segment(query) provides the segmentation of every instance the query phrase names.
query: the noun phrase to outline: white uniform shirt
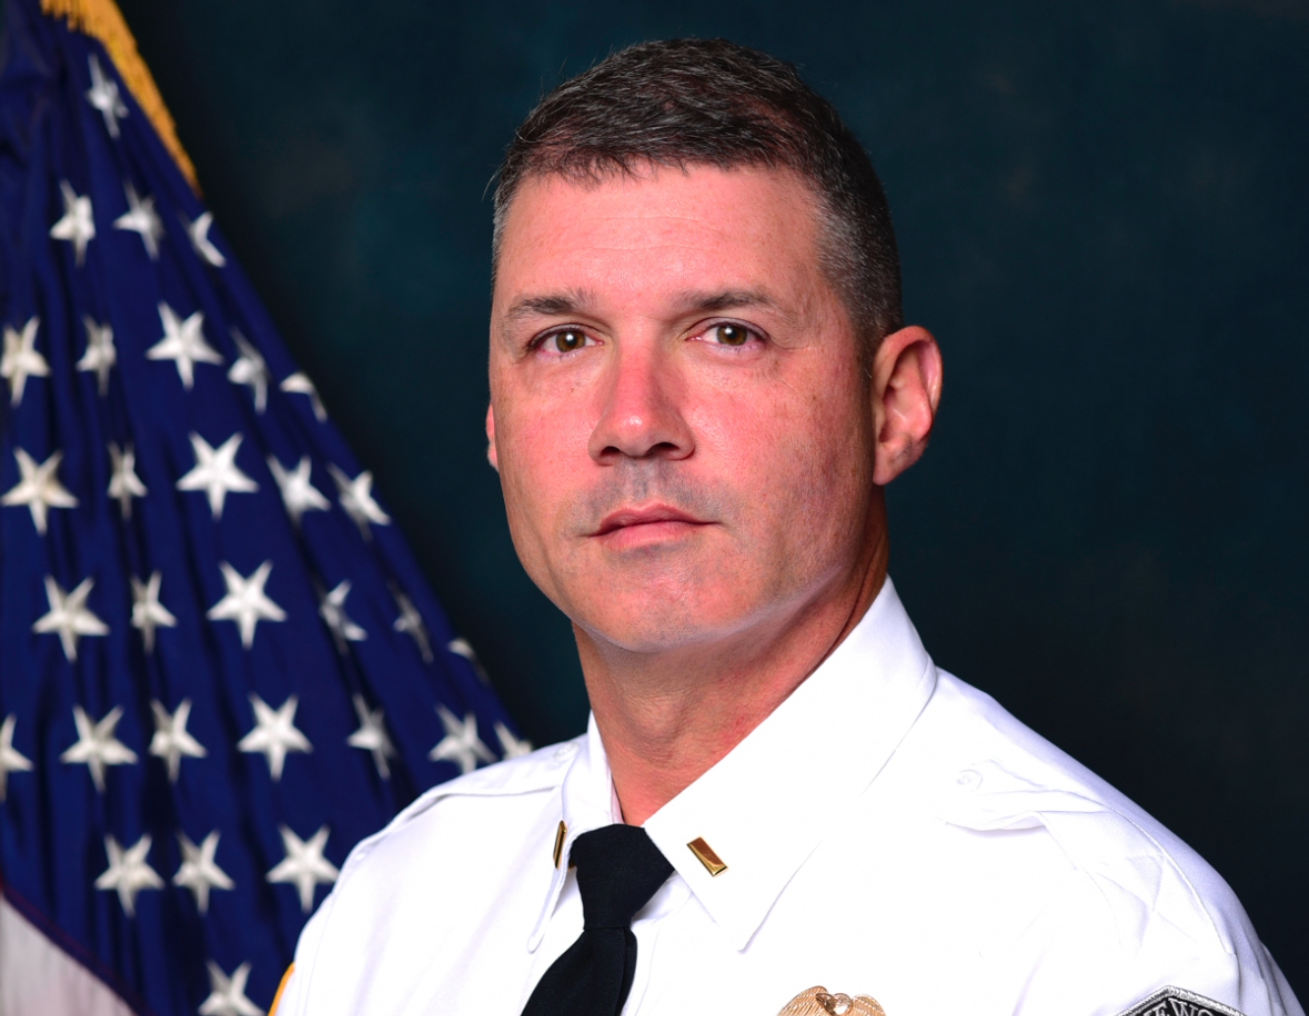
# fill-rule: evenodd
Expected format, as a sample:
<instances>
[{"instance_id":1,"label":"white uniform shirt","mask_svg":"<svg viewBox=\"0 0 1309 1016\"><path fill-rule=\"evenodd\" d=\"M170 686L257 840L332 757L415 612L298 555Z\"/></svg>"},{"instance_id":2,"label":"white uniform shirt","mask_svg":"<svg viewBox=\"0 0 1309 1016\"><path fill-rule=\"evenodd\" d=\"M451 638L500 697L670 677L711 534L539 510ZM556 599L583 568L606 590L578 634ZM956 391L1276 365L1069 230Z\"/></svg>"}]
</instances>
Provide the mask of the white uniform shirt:
<instances>
[{"instance_id":1,"label":"white uniform shirt","mask_svg":"<svg viewBox=\"0 0 1309 1016\"><path fill-rule=\"evenodd\" d=\"M863 620L830 657L732 752L644 824L676 871L633 922L639 960L625 1016L773 1015L807 987L876 998L888 1016L1061 1016L1118 1016L1168 985L1184 989L1248 1016L1304 1015L1228 886L1201 858L1129 800L1006 713L994 700L933 666L889 581ZM518 1016L543 971L580 935L583 914L574 875L553 860L560 823L564 825L563 857L578 834L616 821L616 801L603 744L593 720L584 736L437 786L351 854L332 893L305 929L277 1016L436 1016ZM727 868L714 876L687 844L706 842ZM1187 1016L1205 1010L1163 1006L1140 1011Z\"/></svg>"}]
</instances>

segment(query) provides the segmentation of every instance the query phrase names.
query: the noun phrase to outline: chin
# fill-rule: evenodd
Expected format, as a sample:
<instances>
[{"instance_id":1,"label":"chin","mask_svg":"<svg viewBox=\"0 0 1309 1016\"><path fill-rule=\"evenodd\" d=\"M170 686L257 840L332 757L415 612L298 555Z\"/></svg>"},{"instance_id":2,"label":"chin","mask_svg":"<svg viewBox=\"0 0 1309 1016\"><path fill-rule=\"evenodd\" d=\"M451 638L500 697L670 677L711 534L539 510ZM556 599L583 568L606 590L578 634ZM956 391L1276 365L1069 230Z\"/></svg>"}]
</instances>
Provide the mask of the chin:
<instances>
[{"instance_id":1,"label":"chin","mask_svg":"<svg viewBox=\"0 0 1309 1016\"><path fill-rule=\"evenodd\" d=\"M751 604L739 602L724 602L721 596L698 596L684 589L664 596L652 595L652 589L646 587L633 596L615 595L611 588L602 601L594 600L565 611L595 642L633 653L658 653L717 642L742 629L752 615Z\"/></svg>"}]
</instances>

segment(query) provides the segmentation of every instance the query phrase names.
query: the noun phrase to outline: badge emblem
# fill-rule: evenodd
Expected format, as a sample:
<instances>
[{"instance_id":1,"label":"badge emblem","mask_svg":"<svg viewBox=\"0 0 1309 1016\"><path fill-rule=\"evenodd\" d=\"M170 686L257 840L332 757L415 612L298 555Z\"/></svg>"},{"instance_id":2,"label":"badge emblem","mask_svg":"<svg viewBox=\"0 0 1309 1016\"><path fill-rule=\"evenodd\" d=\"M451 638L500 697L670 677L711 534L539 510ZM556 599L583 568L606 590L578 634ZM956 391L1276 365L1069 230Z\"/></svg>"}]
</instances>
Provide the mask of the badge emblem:
<instances>
[{"instance_id":1,"label":"badge emblem","mask_svg":"<svg viewBox=\"0 0 1309 1016\"><path fill-rule=\"evenodd\" d=\"M830 993L821 984L800 993L778 1012L778 1016L886 1016L885 1011L875 999L867 995L849 996L843 993Z\"/></svg>"},{"instance_id":2,"label":"badge emblem","mask_svg":"<svg viewBox=\"0 0 1309 1016\"><path fill-rule=\"evenodd\" d=\"M1120 1015L1123 1016L1243 1016L1237 1010L1192 992L1167 985Z\"/></svg>"}]
</instances>

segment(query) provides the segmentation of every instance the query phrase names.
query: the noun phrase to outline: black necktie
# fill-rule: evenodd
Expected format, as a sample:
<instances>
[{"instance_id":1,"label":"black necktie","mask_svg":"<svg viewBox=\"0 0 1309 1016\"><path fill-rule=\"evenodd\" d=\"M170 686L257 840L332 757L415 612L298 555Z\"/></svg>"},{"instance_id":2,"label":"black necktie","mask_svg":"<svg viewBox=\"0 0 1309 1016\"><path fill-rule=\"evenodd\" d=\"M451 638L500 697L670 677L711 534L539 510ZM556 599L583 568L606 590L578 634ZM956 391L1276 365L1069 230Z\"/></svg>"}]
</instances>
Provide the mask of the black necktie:
<instances>
[{"instance_id":1,"label":"black necktie","mask_svg":"<svg viewBox=\"0 0 1309 1016\"><path fill-rule=\"evenodd\" d=\"M615 824L580 835L571 847L570 862L575 866L584 912L584 929L578 940L547 969L528 1001L522 1016L619 1016L632 986L638 946L630 926L632 919L669 877L674 869L642 827Z\"/></svg>"}]
</instances>

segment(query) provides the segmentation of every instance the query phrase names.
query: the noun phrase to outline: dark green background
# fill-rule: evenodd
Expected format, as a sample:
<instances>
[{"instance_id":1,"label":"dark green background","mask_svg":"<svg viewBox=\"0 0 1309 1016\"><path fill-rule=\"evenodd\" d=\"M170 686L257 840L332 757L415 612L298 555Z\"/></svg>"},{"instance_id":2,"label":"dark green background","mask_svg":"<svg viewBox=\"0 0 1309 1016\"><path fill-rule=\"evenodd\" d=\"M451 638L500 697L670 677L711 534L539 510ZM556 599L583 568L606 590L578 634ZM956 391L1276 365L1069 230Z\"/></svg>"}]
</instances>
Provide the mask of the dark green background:
<instances>
[{"instance_id":1,"label":"dark green background","mask_svg":"<svg viewBox=\"0 0 1309 1016\"><path fill-rule=\"evenodd\" d=\"M672 34L725 35L793 59L847 117L871 151L888 189L903 246L908 317L938 333L948 362L944 409L929 457L891 490L894 578L937 661L998 696L1015 713L1128 792L1196 846L1234 885L1293 984L1309 993L1309 613L1309 399L1309 122L1309 4L1292 0L852 3L590 2L555 8L532 0L444 3L289 0L124 0L123 7L175 117L219 221L297 355L402 523L435 587L525 730L540 743L582 730L586 707L567 623L532 587L515 560L482 433L490 207L483 191L506 141L543 89L625 43Z\"/></svg>"}]
</instances>

